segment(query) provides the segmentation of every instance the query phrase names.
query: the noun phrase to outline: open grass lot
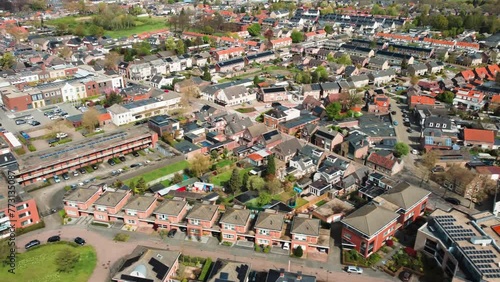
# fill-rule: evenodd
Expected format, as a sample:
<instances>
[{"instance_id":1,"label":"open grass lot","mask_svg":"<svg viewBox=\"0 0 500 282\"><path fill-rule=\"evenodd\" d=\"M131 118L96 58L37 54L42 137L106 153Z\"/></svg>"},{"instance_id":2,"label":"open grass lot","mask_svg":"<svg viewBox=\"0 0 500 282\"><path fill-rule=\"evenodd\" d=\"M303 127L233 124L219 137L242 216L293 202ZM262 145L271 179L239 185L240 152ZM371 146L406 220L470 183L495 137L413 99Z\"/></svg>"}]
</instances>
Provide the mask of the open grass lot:
<instances>
[{"instance_id":1,"label":"open grass lot","mask_svg":"<svg viewBox=\"0 0 500 282\"><path fill-rule=\"evenodd\" d=\"M135 22L136 26L129 29L115 30L114 31L108 30L105 31L104 35L116 38L124 37L128 37L134 34L139 34L145 32L150 32L166 28L166 22L164 18L149 18L137 18ZM46 24L50 26L56 26L60 24L65 24L69 30L73 30L76 26L84 24L85 30L86 35L91 35L89 30L92 23L92 17L86 17L68 16L60 18L46 21Z\"/></svg>"},{"instance_id":2,"label":"open grass lot","mask_svg":"<svg viewBox=\"0 0 500 282\"><path fill-rule=\"evenodd\" d=\"M148 172L140 176L135 177L127 180L124 183L128 185L131 181L137 182L142 176L146 182L146 183L159 178L179 171L183 171L184 169L188 168L189 164L187 161L182 161L180 162L174 163L164 167Z\"/></svg>"},{"instance_id":3,"label":"open grass lot","mask_svg":"<svg viewBox=\"0 0 500 282\"><path fill-rule=\"evenodd\" d=\"M255 108L251 107L247 108L237 108L236 111L240 113L248 113L255 112L256 110Z\"/></svg>"},{"instance_id":4,"label":"open grass lot","mask_svg":"<svg viewBox=\"0 0 500 282\"><path fill-rule=\"evenodd\" d=\"M232 170L228 170L228 171L221 173L215 176L211 177L211 183L218 186L223 186L225 182L229 181L230 177L231 179ZM245 173L248 173L251 169L252 168L248 168L240 170L240 178L242 178Z\"/></svg>"},{"instance_id":5,"label":"open grass lot","mask_svg":"<svg viewBox=\"0 0 500 282\"><path fill-rule=\"evenodd\" d=\"M83 246L74 247L64 243L55 243L53 244L43 245L27 252L17 255L17 263L14 275L8 272L9 266L0 265L0 281L46 282L65 282L69 281L74 282L87 282L92 274L97 262L96 251L90 246ZM55 262L57 255L61 252L67 251L72 248L77 250L80 255L79 262L71 273L62 273L57 271L57 267Z\"/></svg>"}]
</instances>

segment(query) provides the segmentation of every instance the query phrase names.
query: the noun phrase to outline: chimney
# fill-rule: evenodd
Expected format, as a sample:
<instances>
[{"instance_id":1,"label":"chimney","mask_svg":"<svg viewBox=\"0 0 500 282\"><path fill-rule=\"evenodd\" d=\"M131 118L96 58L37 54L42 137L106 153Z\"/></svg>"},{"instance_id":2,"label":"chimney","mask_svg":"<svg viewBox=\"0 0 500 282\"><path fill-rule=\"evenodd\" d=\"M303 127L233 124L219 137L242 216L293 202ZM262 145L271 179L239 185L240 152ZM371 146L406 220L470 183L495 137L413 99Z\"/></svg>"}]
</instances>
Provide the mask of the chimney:
<instances>
[{"instance_id":1,"label":"chimney","mask_svg":"<svg viewBox=\"0 0 500 282\"><path fill-rule=\"evenodd\" d=\"M298 270L297 275L296 281L301 281L302 279L302 273L303 272L299 271Z\"/></svg>"},{"instance_id":2,"label":"chimney","mask_svg":"<svg viewBox=\"0 0 500 282\"><path fill-rule=\"evenodd\" d=\"M283 278L285 274L285 270L286 269L280 268L280 276L279 277Z\"/></svg>"}]
</instances>

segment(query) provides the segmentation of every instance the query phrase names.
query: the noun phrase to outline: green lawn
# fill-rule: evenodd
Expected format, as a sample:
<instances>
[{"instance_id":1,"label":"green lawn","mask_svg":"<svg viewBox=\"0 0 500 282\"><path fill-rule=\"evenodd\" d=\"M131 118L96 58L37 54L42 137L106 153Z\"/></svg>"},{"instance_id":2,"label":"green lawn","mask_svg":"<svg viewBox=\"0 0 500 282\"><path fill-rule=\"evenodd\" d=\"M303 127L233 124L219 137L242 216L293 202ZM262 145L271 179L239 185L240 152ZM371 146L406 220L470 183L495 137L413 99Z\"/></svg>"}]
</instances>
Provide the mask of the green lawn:
<instances>
[{"instance_id":1,"label":"green lawn","mask_svg":"<svg viewBox=\"0 0 500 282\"><path fill-rule=\"evenodd\" d=\"M153 31L167 28L166 24L165 19L159 18L137 18L135 22L136 26L129 29L118 30L112 31L107 29L104 34L113 38L128 37L134 34L139 34L145 32L151 32ZM68 16L60 18L46 21L46 24L50 26L56 26L59 24L65 24L69 30L73 30L76 26L80 25L84 25L86 35L91 35L89 31L91 25L92 19L91 17L82 17Z\"/></svg>"},{"instance_id":2,"label":"green lawn","mask_svg":"<svg viewBox=\"0 0 500 282\"><path fill-rule=\"evenodd\" d=\"M296 201L296 207L294 208L298 208L308 203L308 201L300 197L298 197Z\"/></svg>"},{"instance_id":3,"label":"green lawn","mask_svg":"<svg viewBox=\"0 0 500 282\"><path fill-rule=\"evenodd\" d=\"M229 159L224 159L226 160L223 160L217 163L216 166L217 168L221 168L227 166L228 166L234 163L234 161Z\"/></svg>"},{"instance_id":4,"label":"green lawn","mask_svg":"<svg viewBox=\"0 0 500 282\"><path fill-rule=\"evenodd\" d=\"M171 164L166 166L146 173L140 176L135 177L127 180L124 183L128 185L131 181L137 182L142 176L146 182L146 183L159 178L188 168L189 164L186 160L179 162Z\"/></svg>"},{"instance_id":5,"label":"green lawn","mask_svg":"<svg viewBox=\"0 0 500 282\"><path fill-rule=\"evenodd\" d=\"M240 113L250 113L255 111L257 110L253 107L248 107L250 108L237 108L236 111Z\"/></svg>"},{"instance_id":6,"label":"green lawn","mask_svg":"<svg viewBox=\"0 0 500 282\"><path fill-rule=\"evenodd\" d=\"M221 186L231 178L232 170L228 170L227 172L221 173L216 176L211 177L211 183L218 186ZM240 170L240 178L242 178L244 174L249 172L251 169L252 168L248 168Z\"/></svg>"},{"instance_id":7,"label":"green lawn","mask_svg":"<svg viewBox=\"0 0 500 282\"><path fill-rule=\"evenodd\" d=\"M13 281L36 282L48 281L53 282L87 282L92 274L97 262L97 257L94 248L90 246L83 246L74 247L64 243L55 243L57 244L43 245L27 252L17 255L16 262L15 275L8 272L10 266L0 265L0 281ZM69 273L62 273L57 271L55 260L60 251L65 252L72 248L76 249L80 255L80 259L74 270Z\"/></svg>"}]
</instances>

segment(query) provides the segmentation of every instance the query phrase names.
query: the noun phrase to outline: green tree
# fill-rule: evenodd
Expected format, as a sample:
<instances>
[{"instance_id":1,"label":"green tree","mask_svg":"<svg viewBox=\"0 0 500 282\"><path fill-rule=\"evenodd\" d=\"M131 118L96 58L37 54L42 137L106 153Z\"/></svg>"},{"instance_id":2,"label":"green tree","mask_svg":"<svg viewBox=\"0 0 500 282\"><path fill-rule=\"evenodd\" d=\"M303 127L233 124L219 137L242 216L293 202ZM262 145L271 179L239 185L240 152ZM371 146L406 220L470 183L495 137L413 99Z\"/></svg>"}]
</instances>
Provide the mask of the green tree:
<instances>
[{"instance_id":1,"label":"green tree","mask_svg":"<svg viewBox=\"0 0 500 282\"><path fill-rule=\"evenodd\" d=\"M274 155L269 155L267 158L267 163L266 172L266 176L275 176L276 174L276 168L275 159Z\"/></svg>"},{"instance_id":2,"label":"green tree","mask_svg":"<svg viewBox=\"0 0 500 282\"><path fill-rule=\"evenodd\" d=\"M259 195L257 199L257 203L259 206L263 206L266 205L271 202L272 198L272 197L269 193L265 192L259 192Z\"/></svg>"},{"instance_id":3,"label":"green tree","mask_svg":"<svg viewBox=\"0 0 500 282\"><path fill-rule=\"evenodd\" d=\"M247 189L248 189L249 175L248 173L244 173L242 178L242 182L241 187Z\"/></svg>"},{"instance_id":4,"label":"green tree","mask_svg":"<svg viewBox=\"0 0 500 282\"><path fill-rule=\"evenodd\" d=\"M352 61L349 55L348 54L344 54L339 58L337 59L337 63L344 65L352 65Z\"/></svg>"},{"instance_id":5,"label":"green tree","mask_svg":"<svg viewBox=\"0 0 500 282\"><path fill-rule=\"evenodd\" d=\"M75 250L70 248L69 249L60 251L57 255L55 259L56 266L58 272L62 272L67 273L74 271L73 270L76 266L80 258L80 254Z\"/></svg>"},{"instance_id":6,"label":"green tree","mask_svg":"<svg viewBox=\"0 0 500 282\"><path fill-rule=\"evenodd\" d=\"M441 101L442 102L449 104L453 104L453 100L455 96L453 92L448 91L444 91L444 92L440 94L437 96L437 100Z\"/></svg>"},{"instance_id":7,"label":"green tree","mask_svg":"<svg viewBox=\"0 0 500 282\"><path fill-rule=\"evenodd\" d=\"M212 81L212 77L211 75L208 67L205 67L204 72L201 78L203 79L201 80L208 81Z\"/></svg>"},{"instance_id":8,"label":"green tree","mask_svg":"<svg viewBox=\"0 0 500 282\"><path fill-rule=\"evenodd\" d=\"M182 182L184 178L182 174L180 173L175 173L172 179L172 183L175 184L181 183Z\"/></svg>"},{"instance_id":9,"label":"green tree","mask_svg":"<svg viewBox=\"0 0 500 282\"><path fill-rule=\"evenodd\" d=\"M58 23L56 26L56 34L59 35L63 35L67 33L68 29L68 25L64 23Z\"/></svg>"},{"instance_id":10,"label":"green tree","mask_svg":"<svg viewBox=\"0 0 500 282\"><path fill-rule=\"evenodd\" d=\"M448 20L444 15L440 14L435 14L437 15L432 16L431 23L432 27L438 30L444 30L448 29Z\"/></svg>"},{"instance_id":11,"label":"green tree","mask_svg":"<svg viewBox=\"0 0 500 282\"><path fill-rule=\"evenodd\" d=\"M409 154L410 148L408 145L408 144L401 142L397 142L394 147L394 152L397 158L398 157L405 156Z\"/></svg>"},{"instance_id":12,"label":"green tree","mask_svg":"<svg viewBox=\"0 0 500 282\"><path fill-rule=\"evenodd\" d=\"M138 189L137 191L136 183L134 181L130 181L129 185L128 185L130 189L134 195L139 193ZM114 187L120 188L121 188L121 187L123 184L119 186L114 185L116 186Z\"/></svg>"},{"instance_id":13,"label":"green tree","mask_svg":"<svg viewBox=\"0 0 500 282\"><path fill-rule=\"evenodd\" d=\"M115 92L110 92L112 93L108 94L105 100L105 105L110 106L114 105L115 104L119 104L123 101L123 97L119 94Z\"/></svg>"},{"instance_id":14,"label":"green tree","mask_svg":"<svg viewBox=\"0 0 500 282\"><path fill-rule=\"evenodd\" d=\"M1 58L0 56L0 65L1 69L6 70L12 68L16 60L14 56L9 52L5 52Z\"/></svg>"},{"instance_id":15,"label":"green tree","mask_svg":"<svg viewBox=\"0 0 500 282\"><path fill-rule=\"evenodd\" d=\"M190 160L189 165L191 171L195 177L199 177L201 176L210 169L212 163L209 156L206 156L200 153L194 155L192 159Z\"/></svg>"},{"instance_id":16,"label":"green tree","mask_svg":"<svg viewBox=\"0 0 500 282\"><path fill-rule=\"evenodd\" d=\"M332 26L330 25L326 25L324 28L325 32L328 34L332 34L333 32L334 31Z\"/></svg>"},{"instance_id":17,"label":"green tree","mask_svg":"<svg viewBox=\"0 0 500 282\"><path fill-rule=\"evenodd\" d=\"M282 185L281 181L277 178L273 178L269 180L268 180L266 184L266 187L267 191L273 195L280 194L278 193L282 192Z\"/></svg>"},{"instance_id":18,"label":"green tree","mask_svg":"<svg viewBox=\"0 0 500 282\"><path fill-rule=\"evenodd\" d=\"M147 189L148 189L147 184L144 178L142 177L137 181L136 188L139 194L141 194L141 195L145 193Z\"/></svg>"},{"instance_id":19,"label":"green tree","mask_svg":"<svg viewBox=\"0 0 500 282\"><path fill-rule=\"evenodd\" d=\"M304 41L304 34L302 32L295 30L293 30L291 34L292 42L295 43L299 43L303 41Z\"/></svg>"},{"instance_id":20,"label":"green tree","mask_svg":"<svg viewBox=\"0 0 500 282\"><path fill-rule=\"evenodd\" d=\"M176 44L176 49L175 49L177 54L180 55L185 54L186 52L186 48L183 40L178 40Z\"/></svg>"},{"instance_id":21,"label":"green tree","mask_svg":"<svg viewBox=\"0 0 500 282\"><path fill-rule=\"evenodd\" d=\"M376 15L383 15L385 14L385 10L384 9L379 6L381 5L375 4L372 7L371 14Z\"/></svg>"},{"instance_id":22,"label":"green tree","mask_svg":"<svg viewBox=\"0 0 500 282\"><path fill-rule=\"evenodd\" d=\"M255 23L251 25L247 28L248 33L252 36L259 36L261 33L261 28L260 24L256 23Z\"/></svg>"},{"instance_id":23,"label":"green tree","mask_svg":"<svg viewBox=\"0 0 500 282\"><path fill-rule=\"evenodd\" d=\"M248 190L255 190L257 191L262 190L265 186L265 180L258 176L250 176L248 180L247 187Z\"/></svg>"},{"instance_id":24,"label":"green tree","mask_svg":"<svg viewBox=\"0 0 500 282\"><path fill-rule=\"evenodd\" d=\"M240 169L234 168L232 172L231 177L229 180L228 186L229 190L229 193L235 193L235 192L240 190L241 184L241 182L239 170Z\"/></svg>"},{"instance_id":25,"label":"green tree","mask_svg":"<svg viewBox=\"0 0 500 282\"><path fill-rule=\"evenodd\" d=\"M166 50L170 51L174 51L176 49L176 45L175 41L173 37L169 37L165 42L165 44Z\"/></svg>"},{"instance_id":26,"label":"green tree","mask_svg":"<svg viewBox=\"0 0 500 282\"><path fill-rule=\"evenodd\" d=\"M78 25L74 28L73 32L76 36L81 37L85 36L85 29L84 25L80 25L82 24Z\"/></svg>"},{"instance_id":27,"label":"green tree","mask_svg":"<svg viewBox=\"0 0 500 282\"><path fill-rule=\"evenodd\" d=\"M260 79L258 75L255 75L253 81L254 85L257 86L258 86L259 82L260 84Z\"/></svg>"},{"instance_id":28,"label":"green tree","mask_svg":"<svg viewBox=\"0 0 500 282\"><path fill-rule=\"evenodd\" d=\"M342 106L339 102L333 102L335 103L330 103L325 109L326 112L328 117L332 120L339 116L340 112L341 112Z\"/></svg>"},{"instance_id":29,"label":"green tree","mask_svg":"<svg viewBox=\"0 0 500 282\"><path fill-rule=\"evenodd\" d=\"M300 258L303 256L303 250L301 246L299 245L300 246L296 246L298 247L294 249L293 252L294 256Z\"/></svg>"}]
</instances>

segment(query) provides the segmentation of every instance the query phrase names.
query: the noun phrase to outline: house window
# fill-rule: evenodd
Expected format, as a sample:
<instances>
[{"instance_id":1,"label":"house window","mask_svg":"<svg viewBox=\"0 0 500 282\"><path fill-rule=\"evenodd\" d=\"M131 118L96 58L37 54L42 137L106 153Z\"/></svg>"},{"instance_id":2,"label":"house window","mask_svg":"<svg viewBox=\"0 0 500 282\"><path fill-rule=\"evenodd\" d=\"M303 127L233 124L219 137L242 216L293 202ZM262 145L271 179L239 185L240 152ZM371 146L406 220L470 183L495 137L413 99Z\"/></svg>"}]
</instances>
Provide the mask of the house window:
<instances>
[{"instance_id":1,"label":"house window","mask_svg":"<svg viewBox=\"0 0 500 282\"><path fill-rule=\"evenodd\" d=\"M193 225L200 225L200 220L198 219L190 219L190 223Z\"/></svg>"},{"instance_id":2,"label":"house window","mask_svg":"<svg viewBox=\"0 0 500 282\"><path fill-rule=\"evenodd\" d=\"M106 208L101 206L97 206L96 209L99 211L106 211Z\"/></svg>"},{"instance_id":3,"label":"house window","mask_svg":"<svg viewBox=\"0 0 500 282\"><path fill-rule=\"evenodd\" d=\"M77 204L72 202L68 202L67 205L70 207L77 207Z\"/></svg>"},{"instance_id":4,"label":"house window","mask_svg":"<svg viewBox=\"0 0 500 282\"><path fill-rule=\"evenodd\" d=\"M19 211L20 210L22 210L28 207L29 206L26 202L25 204L18 206L15 208Z\"/></svg>"},{"instance_id":5,"label":"house window","mask_svg":"<svg viewBox=\"0 0 500 282\"><path fill-rule=\"evenodd\" d=\"M223 229L230 230L235 230L235 225L233 224L224 224L223 227Z\"/></svg>"},{"instance_id":6,"label":"house window","mask_svg":"<svg viewBox=\"0 0 500 282\"><path fill-rule=\"evenodd\" d=\"M448 125L444 124L443 123L442 128L446 128L447 126Z\"/></svg>"},{"instance_id":7,"label":"house window","mask_svg":"<svg viewBox=\"0 0 500 282\"><path fill-rule=\"evenodd\" d=\"M307 236L301 235L294 235L294 239L300 241L305 241L307 240Z\"/></svg>"},{"instance_id":8,"label":"house window","mask_svg":"<svg viewBox=\"0 0 500 282\"><path fill-rule=\"evenodd\" d=\"M429 124L429 127L433 127L434 125L431 121Z\"/></svg>"},{"instance_id":9,"label":"house window","mask_svg":"<svg viewBox=\"0 0 500 282\"><path fill-rule=\"evenodd\" d=\"M269 245L269 240L262 239L258 239L257 243L259 244L268 245Z\"/></svg>"},{"instance_id":10,"label":"house window","mask_svg":"<svg viewBox=\"0 0 500 282\"><path fill-rule=\"evenodd\" d=\"M135 224L135 220L128 220L126 221L130 224Z\"/></svg>"},{"instance_id":11,"label":"house window","mask_svg":"<svg viewBox=\"0 0 500 282\"><path fill-rule=\"evenodd\" d=\"M439 128L440 127L440 123L436 123L436 128Z\"/></svg>"},{"instance_id":12,"label":"house window","mask_svg":"<svg viewBox=\"0 0 500 282\"><path fill-rule=\"evenodd\" d=\"M137 212L135 211L127 211L127 215L133 216L137 215Z\"/></svg>"},{"instance_id":13,"label":"house window","mask_svg":"<svg viewBox=\"0 0 500 282\"><path fill-rule=\"evenodd\" d=\"M159 219L164 220L168 220L168 216L164 214L160 214L162 215L159 215Z\"/></svg>"},{"instance_id":14,"label":"house window","mask_svg":"<svg viewBox=\"0 0 500 282\"><path fill-rule=\"evenodd\" d=\"M25 226L31 224L33 222L32 219L31 219L24 221L20 224L23 226Z\"/></svg>"},{"instance_id":15,"label":"house window","mask_svg":"<svg viewBox=\"0 0 500 282\"><path fill-rule=\"evenodd\" d=\"M99 214L100 215L95 216L98 218L96 219L100 219L103 220L104 218L104 216Z\"/></svg>"},{"instance_id":16,"label":"house window","mask_svg":"<svg viewBox=\"0 0 500 282\"><path fill-rule=\"evenodd\" d=\"M23 218L30 215L31 214L28 210L27 212L21 213L19 216L19 218Z\"/></svg>"},{"instance_id":17,"label":"house window","mask_svg":"<svg viewBox=\"0 0 500 282\"><path fill-rule=\"evenodd\" d=\"M223 234L223 238L226 239L234 239L234 235L230 234Z\"/></svg>"},{"instance_id":18,"label":"house window","mask_svg":"<svg viewBox=\"0 0 500 282\"><path fill-rule=\"evenodd\" d=\"M260 235L264 235L269 236L270 234L269 230L263 229L259 229L259 232L258 232Z\"/></svg>"}]
</instances>

